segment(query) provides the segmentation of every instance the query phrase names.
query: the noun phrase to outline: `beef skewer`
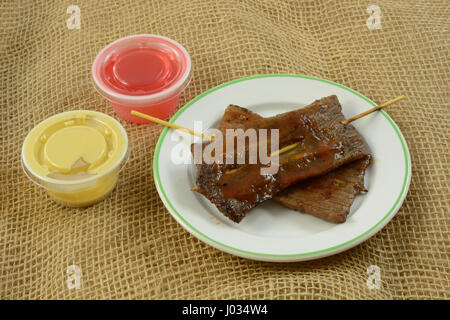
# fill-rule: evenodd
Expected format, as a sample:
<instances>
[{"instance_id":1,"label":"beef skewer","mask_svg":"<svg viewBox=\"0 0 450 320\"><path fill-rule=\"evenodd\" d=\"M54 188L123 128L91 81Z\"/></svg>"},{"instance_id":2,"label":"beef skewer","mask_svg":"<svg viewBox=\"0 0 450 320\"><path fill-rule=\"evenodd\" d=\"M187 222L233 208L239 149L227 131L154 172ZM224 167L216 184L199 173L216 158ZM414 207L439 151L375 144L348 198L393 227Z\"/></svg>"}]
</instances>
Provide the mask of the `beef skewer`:
<instances>
[{"instance_id":1,"label":"beef skewer","mask_svg":"<svg viewBox=\"0 0 450 320\"><path fill-rule=\"evenodd\" d=\"M356 115L348 119L341 121L342 125L346 125L369 114L386 107L395 103L405 98L406 97L405 95L401 95L380 105L379 105L359 114ZM298 143L298 142L294 143L294 144L286 146L279 150L272 153L271 156L285 152L295 148ZM226 172L229 173L233 173L240 169L233 169L233 170ZM261 117L257 118L261 120Z\"/></svg>"},{"instance_id":2,"label":"beef skewer","mask_svg":"<svg viewBox=\"0 0 450 320\"><path fill-rule=\"evenodd\" d=\"M299 141L293 143L293 148L285 145L279 151L282 162L282 171L289 171L290 175L282 174L276 179L276 183L268 184L264 181L259 180L254 167L245 166L241 172L235 173L236 177L230 178L223 170L226 166L201 166L199 171L203 171L198 176L197 183L201 188L206 186L205 190L198 190L211 201L226 215L234 221L239 222L248 211L260 202L272 197L277 193L297 181L305 179L311 176L323 174L345 163L365 156L358 145L361 145L355 135L350 133L348 136L342 135L341 138L348 138L348 146L338 146L343 141L330 142L330 137L322 136L322 141L309 140L310 145L302 143L303 147L294 145ZM315 167L311 166L310 170L298 170L298 166L304 163L304 159L297 160L296 154L309 148L312 152L313 158L316 163ZM308 116L314 117L319 114L318 118L313 120L319 123L327 121L326 117L321 117L316 105L316 115L311 113L305 117L293 117L299 121L293 128L301 128L310 125ZM329 123L322 127L316 123L314 128L310 126L309 131L319 130L313 134L323 134L322 130L326 128L330 129ZM336 97L327 97L329 105L338 105L340 114L340 106ZM403 96L372 109L372 112L404 98ZM235 183L248 179L249 174L253 181L242 186ZM333 133L331 137L338 136L348 130L344 129L337 133ZM291 121L286 117L279 123ZM308 136L308 129L301 134ZM264 127L264 119L258 125ZM333 161L333 157L342 158L337 161ZM322 104L321 109L328 105ZM348 120L354 120L359 117L355 117ZM284 155L281 150L287 150ZM292 167L292 157L295 160ZM279 120L275 117L272 122ZM340 122L345 123L344 118Z\"/></svg>"},{"instance_id":3,"label":"beef skewer","mask_svg":"<svg viewBox=\"0 0 450 320\"><path fill-rule=\"evenodd\" d=\"M384 103L370 109L366 111L356 115L348 119L341 121L342 125L346 125L354 121L374 112L384 108L406 98L406 95L401 95ZM235 127L238 128L242 128L242 124L241 119L244 119L248 121L252 121L261 119L261 117L244 108L243 108L245 114L241 114L237 119L225 118L222 120L231 128ZM289 150L294 147L298 143L294 143L294 144L286 146L279 150L278 153L282 153ZM135 111L132 111L132 114L152 120L152 118ZM223 130L227 128L223 124L219 124L219 129L225 131ZM205 137L207 140L212 141L214 137ZM227 173L232 173L237 171L237 169L233 169ZM195 186L195 187L190 190L197 191L199 187ZM159 119L158 123L164 124L165 121ZM173 127L171 123L167 123L169 127ZM203 134L194 133L199 136ZM191 129L186 129L183 131L187 131ZM242 108L238 106L234 107Z\"/></svg>"},{"instance_id":4,"label":"beef skewer","mask_svg":"<svg viewBox=\"0 0 450 320\"><path fill-rule=\"evenodd\" d=\"M214 204L222 213L235 222L240 222L250 210L262 202L272 198L279 192L300 181L325 174L345 164L366 156L364 141L352 125L343 125L344 116L341 111L341 106L336 96L332 95L315 101L310 105L301 109L285 113L277 116L254 121L243 125L244 131L249 128L279 129L280 133L280 149L295 143L301 142L293 148L278 155L279 170L272 174L261 174L262 164L245 164L237 171L229 171L237 167L219 163L208 164L204 163L198 165L196 180L199 192Z\"/></svg>"},{"instance_id":5,"label":"beef skewer","mask_svg":"<svg viewBox=\"0 0 450 320\"><path fill-rule=\"evenodd\" d=\"M360 159L340 167L327 174L306 180L298 183L286 189L273 197L274 201L291 209L312 215L319 218L332 222L339 223L345 222L351 206L356 196L360 193L366 191L364 187L364 177L365 171L370 163L370 156ZM234 105L230 105L226 109L223 117L218 125L218 129L222 131L241 128L242 124L246 122L251 122L263 118L255 113L247 109Z\"/></svg>"}]
</instances>

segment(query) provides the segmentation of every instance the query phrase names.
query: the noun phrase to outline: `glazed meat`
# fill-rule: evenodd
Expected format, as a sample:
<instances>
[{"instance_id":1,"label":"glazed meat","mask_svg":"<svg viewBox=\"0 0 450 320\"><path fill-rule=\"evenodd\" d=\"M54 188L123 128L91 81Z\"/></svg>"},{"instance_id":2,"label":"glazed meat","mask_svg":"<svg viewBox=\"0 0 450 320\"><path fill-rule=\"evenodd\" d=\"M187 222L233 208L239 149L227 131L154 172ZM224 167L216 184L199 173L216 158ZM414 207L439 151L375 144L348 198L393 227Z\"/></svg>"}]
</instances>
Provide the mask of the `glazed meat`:
<instances>
[{"instance_id":1,"label":"glazed meat","mask_svg":"<svg viewBox=\"0 0 450 320\"><path fill-rule=\"evenodd\" d=\"M308 213L319 218L336 223L341 223L345 222L351 206L356 196L364 190L364 177L365 171L370 164L370 156L368 155L363 158L342 166L325 175L308 179L300 182L276 195L273 199L277 202L289 208L302 212Z\"/></svg>"},{"instance_id":2,"label":"glazed meat","mask_svg":"<svg viewBox=\"0 0 450 320\"><path fill-rule=\"evenodd\" d=\"M370 155L340 167L324 175L308 179L300 182L284 190L273 197L273 200L291 209L310 214L314 216L331 222L340 223L345 222L351 206L355 198L361 191L365 190L364 185L364 178L365 172L370 163ZM255 113L247 109L234 105L227 106L227 108L218 126L219 130L241 128L243 123L261 119L262 117Z\"/></svg>"},{"instance_id":3,"label":"glazed meat","mask_svg":"<svg viewBox=\"0 0 450 320\"><path fill-rule=\"evenodd\" d=\"M273 117L251 121L242 125L243 129L253 128L278 129L280 138L280 149L295 142L295 147L279 155L279 169L276 173L269 175L260 175L262 164L255 164L239 165L237 170L231 170L229 165L217 163L209 164L203 163L197 166L197 190L213 203L223 213L234 222L240 222L247 212L260 203L273 197L279 192L300 181L327 173L342 165L366 156L363 140L351 125L344 126L341 122L344 118L341 112L341 107L336 96L330 96L316 101L307 107Z\"/></svg>"}]
</instances>

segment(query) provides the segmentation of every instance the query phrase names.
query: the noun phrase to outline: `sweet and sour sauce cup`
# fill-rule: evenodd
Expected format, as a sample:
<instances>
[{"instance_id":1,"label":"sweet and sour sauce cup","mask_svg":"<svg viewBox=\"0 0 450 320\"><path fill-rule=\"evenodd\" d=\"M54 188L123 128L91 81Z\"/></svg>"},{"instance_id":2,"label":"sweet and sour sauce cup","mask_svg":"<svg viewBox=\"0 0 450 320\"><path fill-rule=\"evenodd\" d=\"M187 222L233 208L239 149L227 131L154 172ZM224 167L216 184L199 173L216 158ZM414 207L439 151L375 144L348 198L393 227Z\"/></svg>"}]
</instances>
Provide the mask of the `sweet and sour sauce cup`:
<instances>
[{"instance_id":1,"label":"sweet and sour sauce cup","mask_svg":"<svg viewBox=\"0 0 450 320\"><path fill-rule=\"evenodd\" d=\"M166 37L150 34L141 34L126 37L116 40L101 50L95 59L92 66L92 75L95 87L100 94L111 103L117 115L124 120L134 123L149 123L151 121L129 114L134 110L162 119L169 117L177 107L180 95L190 82L191 76L191 59L185 48L177 42Z\"/></svg>"}]
</instances>

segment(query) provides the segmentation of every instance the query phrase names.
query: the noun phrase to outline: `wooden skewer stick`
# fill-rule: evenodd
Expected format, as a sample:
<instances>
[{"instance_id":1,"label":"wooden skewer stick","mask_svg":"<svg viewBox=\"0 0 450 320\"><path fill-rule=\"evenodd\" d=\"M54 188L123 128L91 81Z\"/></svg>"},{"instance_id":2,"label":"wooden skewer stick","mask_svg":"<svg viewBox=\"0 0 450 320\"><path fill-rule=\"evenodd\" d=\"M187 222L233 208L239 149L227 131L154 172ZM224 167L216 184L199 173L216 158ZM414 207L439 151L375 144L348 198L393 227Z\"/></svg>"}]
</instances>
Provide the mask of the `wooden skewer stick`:
<instances>
[{"instance_id":1,"label":"wooden skewer stick","mask_svg":"<svg viewBox=\"0 0 450 320\"><path fill-rule=\"evenodd\" d=\"M352 117L348 119L342 121L342 124L346 125L349 123L365 116L376 111L386 107L399 101L407 97L404 95L402 95L398 97L384 103L368 110Z\"/></svg>"},{"instance_id":2,"label":"wooden skewer stick","mask_svg":"<svg viewBox=\"0 0 450 320\"><path fill-rule=\"evenodd\" d=\"M295 142L297 143L294 143L290 145L284 147L271 153L270 157L274 157L272 156L283 153L288 151L294 148L301 143L299 142Z\"/></svg>"},{"instance_id":3,"label":"wooden skewer stick","mask_svg":"<svg viewBox=\"0 0 450 320\"><path fill-rule=\"evenodd\" d=\"M144 114L134 110L132 110L131 113L133 115L149 120L162 125L176 129L182 130L191 134L194 135L198 136L210 141L214 140L214 138L210 136L206 135L202 133L196 132L190 129L162 120L158 118L153 117L146 114Z\"/></svg>"}]
</instances>

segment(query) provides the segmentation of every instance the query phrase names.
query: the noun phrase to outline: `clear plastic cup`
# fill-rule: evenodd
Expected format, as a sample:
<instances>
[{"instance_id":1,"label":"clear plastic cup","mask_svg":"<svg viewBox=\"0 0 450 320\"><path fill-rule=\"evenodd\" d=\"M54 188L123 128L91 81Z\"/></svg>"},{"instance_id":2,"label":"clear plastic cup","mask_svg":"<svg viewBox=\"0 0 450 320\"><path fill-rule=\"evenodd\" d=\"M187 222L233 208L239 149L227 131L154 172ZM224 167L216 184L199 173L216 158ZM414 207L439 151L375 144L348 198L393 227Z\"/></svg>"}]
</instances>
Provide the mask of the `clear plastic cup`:
<instances>
[{"instance_id":1,"label":"clear plastic cup","mask_svg":"<svg viewBox=\"0 0 450 320\"><path fill-rule=\"evenodd\" d=\"M119 122L105 114L93 111L78 110L61 113L44 120L32 129L24 140L22 151L22 164L25 174L35 183L46 190L57 202L70 207L85 207L101 201L109 195L117 184L120 172L127 162L129 155L128 138L126 132Z\"/></svg>"},{"instance_id":2,"label":"clear plastic cup","mask_svg":"<svg viewBox=\"0 0 450 320\"><path fill-rule=\"evenodd\" d=\"M191 76L191 59L186 49L177 42L166 37L150 34L143 34L130 36L114 41L99 52L92 65L92 76L96 90L111 103L117 115L124 120L134 123L149 123L151 121L129 114L134 110L162 119L166 118L172 114L177 106L181 94L190 82Z\"/></svg>"}]
</instances>

